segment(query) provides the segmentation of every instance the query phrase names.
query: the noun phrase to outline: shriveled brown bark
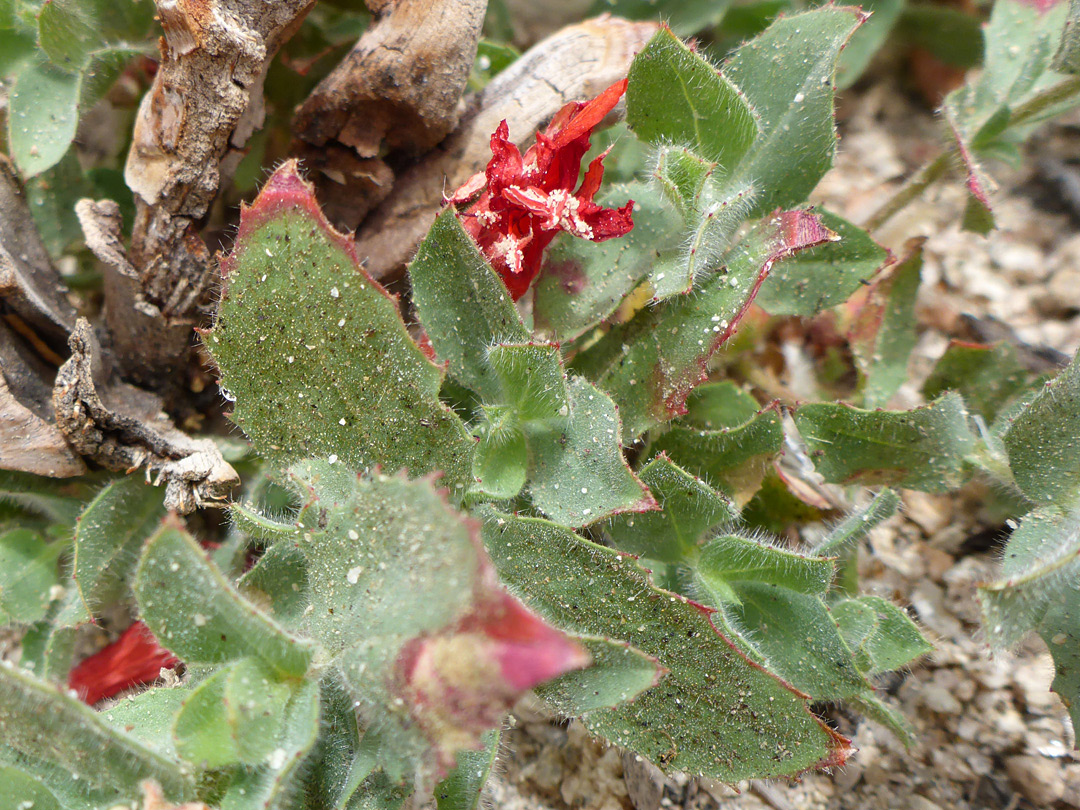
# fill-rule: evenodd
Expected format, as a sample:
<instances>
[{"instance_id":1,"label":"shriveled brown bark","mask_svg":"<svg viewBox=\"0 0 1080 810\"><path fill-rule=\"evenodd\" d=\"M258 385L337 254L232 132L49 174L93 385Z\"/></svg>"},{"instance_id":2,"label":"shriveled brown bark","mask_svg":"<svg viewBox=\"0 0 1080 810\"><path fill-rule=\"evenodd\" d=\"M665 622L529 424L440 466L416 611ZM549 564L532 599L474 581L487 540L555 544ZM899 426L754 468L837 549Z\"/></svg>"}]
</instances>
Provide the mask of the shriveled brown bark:
<instances>
[{"instance_id":1,"label":"shriveled brown bark","mask_svg":"<svg viewBox=\"0 0 1080 810\"><path fill-rule=\"evenodd\" d=\"M458 130L398 178L387 201L362 223L358 236L360 254L368 259L367 269L376 279L392 276L401 270L432 223L441 206L443 192L453 190L485 165L490 157L489 139L501 120L507 119L511 135L520 145L532 139L534 131L570 100L586 100L627 74L632 59L659 27L655 22L629 22L605 15L564 29L534 46L471 99Z\"/></svg>"},{"instance_id":2,"label":"shriveled brown bark","mask_svg":"<svg viewBox=\"0 0 1080 810\"><path fill-rule=\"evenodd\" d=\"M182 514L194 511L198 506L218 505L239 482L238 474L223 458L215 443L209 439L195 439L178 430L161 408L161 400L151 393L118 380L110 367L110 358L103 352L89 323L80 318L70 338L71 356L57 372L52 398L58 427L71 447L84 457L107 469L120 472L131 472L141 467L166 485L165 506Z\"/></svg>"},{"instance_id":3,"label":"shriveled brown bark","mask_svg":"<svg viewBox=\"0 0 1080 810\"><path fill-rule=\"evenodd\" d=\"M53 422L51 400L51 382L56 370L35 355L16 334L0 320L0 430L0 469L19 471L60 478L80 475L87 471L84 463L67 444L62 433Z\"/></svg>"},{"instance_id":4,"label":"shriveled brown bark","mask_svg":"<svg viewBox=\"0 0 1080 810\"><path fill-rule=\"evenodd\" d=\"M62 351L68 334L75 322L75 310L66 297L67 291L41 240L13 166L7 158L0 154L0 297L8 311L16 315L46 343L54 349Z\"/></svg>"},{"instance_id":5,"label":"shriveled brown bark","mask_svg":"<svg viewBox=\"0 0 1080 810\"><path fill-rule=\"evenodd\" d=\"M55 477L75 476L87 471L83 462L69 447L52 419L51 384L65 349L67 334L75 323L75 311L66 297L66 290L38 234L13 166L0 154L0 468Z\"/></svg>"},{"instance_id":6,"label":"shriveled brown bark","mask_svg":"<svg viewBox=\"0 0 1080 810\"><path fill-rule=\"evenodd\" d=\"M193 227L206 213L223 179L236 168L247 140L264 119L263 85L270 60L315 3L309 0L155 0L165 35L160 42L161 64L152 87L141 103L125 172L128 185L135 193L136 215L130 256L134 275L114 271L106 289L106 308L115 313L110 322L114 347L126 378L160 391L175 386L190 345L191 327L199 323L214 274L210 254Z\"/></svg>"},{"instance_id":7,"label":"shriveled brown bark","mask_svg":"<svg viewBox=\"0 0 1080 810\"><path fill-rule=\"evenodd\" d=\"M319 84L298 111L293 125L297 136L316 147L335 141L353 148L361 158L376 158L383 148L421 154L442 140L457 124L461 97L474 61L486 7L486 0L400 0L384 5L384 14L368 29L338 67Z\"/></svg>"},{"instance_id":8,"label":"shriveled brown bark","mask_svg":"<svg viewBox=\"0 0 1080 810\"><path fill-rule=\"evenodd\" d=\"M365 215L390 194L394 174L383 158L388 152L410 157L427 152L456 127L462 110L461 99L474 61L486 8L486 0L395 0L391 2L368 1L368 6L378 17L341 63L315 89L299 109L292 125L298 139L294 152L310 170L321 203L330 220L345 230L353 230Z\"/></svg>"}]
</instances>

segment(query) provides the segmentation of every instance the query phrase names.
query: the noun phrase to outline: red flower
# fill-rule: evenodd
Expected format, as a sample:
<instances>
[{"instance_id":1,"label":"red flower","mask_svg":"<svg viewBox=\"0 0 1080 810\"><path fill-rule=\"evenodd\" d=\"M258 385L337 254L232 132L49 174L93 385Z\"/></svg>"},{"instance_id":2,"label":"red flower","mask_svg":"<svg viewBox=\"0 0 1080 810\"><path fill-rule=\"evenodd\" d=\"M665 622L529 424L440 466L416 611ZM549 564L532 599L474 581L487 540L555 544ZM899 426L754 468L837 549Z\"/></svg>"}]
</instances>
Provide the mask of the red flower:
<instances>
[{"instance_id":1,"label":"red flower","mask_svg":"<svg viewBox=\"0 0 1080 810\"><path fill-rule=\"evenodd\" d=\"M522 155L510 138L505 119L491 137L492 158L484 172L476 174L446 200L457 205L475 200L462 214L465 228L505 282L514 300L521 298L539 272L544 250L560 230L596 242L624 235L632 229L632 199L619 209L605 209L593 201L603 176L603 154L591 161L580 187L574 191L592 131L615 106L625 92L628 80L621 79L588 103L571 102L562 108L543 132L537 133L535 144Z\"/></svg>"},{"instance_id":2,"label":"red flower","mask_svg":"<svg viewBox=\"0 0 1080 810\"><path fill-rule=\"evenodd\" d=\"M84 660L69 672L68 686L75 691L85 703L92 705L103 699L111 697L128 688L150 683L157 679L162 668L172 667L181 662L160 646L143 622L137 620L116 641Z\"/></svg>"},{"instance_id":3,"label":"red flower","mask_svg":"<svg viewBox=\"0 0 1080 810\"><path fill-rule=\"evenodd\" d=\"M452 626L436 634L417 637L405 643L397 660L398 690L433 747L440 776L453 767L457 751L479 748L481 733L497 725L519 697L534 686L568 672L587 666L591 660L587 651L571 638L528 610L512 596L498 591L487 594L471 611ZM493 588L493 581L488 579L482 587Z\"/></svg>"}]
</instances>

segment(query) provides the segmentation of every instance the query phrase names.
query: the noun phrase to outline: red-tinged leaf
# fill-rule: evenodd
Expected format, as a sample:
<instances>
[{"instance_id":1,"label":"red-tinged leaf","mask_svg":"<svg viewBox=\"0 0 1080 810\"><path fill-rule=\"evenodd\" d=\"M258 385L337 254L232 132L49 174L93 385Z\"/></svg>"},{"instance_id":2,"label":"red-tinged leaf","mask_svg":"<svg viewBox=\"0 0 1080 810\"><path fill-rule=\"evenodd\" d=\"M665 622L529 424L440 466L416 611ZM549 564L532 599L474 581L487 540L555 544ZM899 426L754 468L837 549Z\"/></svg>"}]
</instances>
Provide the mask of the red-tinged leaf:
<instances>
[{"instance_id":1,"label":"red-tinged leaf","mask_svg":"<svg viewBox=\"0 0 1080 810\"><path fill-rule=\"evenodd\" d=\"M84 660L70 671L68 685L85 702L92 705L101 700L112 697L125 689L150 683L159 678L161 669L173 667L180 663L178 659L159 645L154 637L140 620L133 624L114 642Z\"/></svg>"},{"instance_id":2,"label":"red-tinged leaf","mask_svg":"<svg viewBox=\"0 0 1080 810\"><path fill-rule=\"evenodd\" d=\"M401 316L398 301L364 271L354 241L334 229L320 211L311 187L300 175L296 161L288 161L275 171L251 206L244 208L233 252L221 260L223 291L214 328L203 339L220 372L223 394L236 401L232 420L243 429L258 452L281 466L306 457L338 458L352 469L367 469L379 464L388 472L406 468L415 476L441 470L452 488L469 477L473 442L457 415L437 398L444 374L413 341Z\"/></svg>"},{"instance_id":3,"label":"red-tinged leaf","mask_svg":"<svg viewBox=\"0 0 1080 810\"><path fill-rule=\"evenodd\" d=\"M680 296L651 309L641 311L625 328L613 330L591 351L596 355L607 353L598 376L598 385L612 396L620 410L624 426L624 442L629 443L649 429L686 412L686 398L695 387L706 380L709 360L736 331L774 264L801 250L838 239L837 235L823 224L819 216L807 210L778 211L758 225L724 257L724 269L705 280L692 295Z\"/></svg>"}]
</instances>

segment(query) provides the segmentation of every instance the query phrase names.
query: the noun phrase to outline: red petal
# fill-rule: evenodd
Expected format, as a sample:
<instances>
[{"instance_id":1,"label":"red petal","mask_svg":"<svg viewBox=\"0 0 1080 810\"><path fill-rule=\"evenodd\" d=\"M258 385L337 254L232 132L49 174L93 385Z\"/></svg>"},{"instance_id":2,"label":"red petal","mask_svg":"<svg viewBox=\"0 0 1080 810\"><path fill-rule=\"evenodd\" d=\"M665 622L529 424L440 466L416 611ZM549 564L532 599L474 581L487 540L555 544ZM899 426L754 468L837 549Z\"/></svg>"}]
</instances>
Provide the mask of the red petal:
<instances>
[{"instance_id":1,"label":"red petal","mask_svg":"<svg viewBox=\"0 0 1080 810\"><path fill-rule=\"evenodd\" d=\"M519 149L509 138L507 121L503 120L491 137L490 144L493 155L486 169L489 190L492 194L496 194L502 189L519 183L522 177L523 169L523 160Z\"/></svg>"},{"instance_id":2,"label":"red petal","mask_svg":"<svg viewBox=\"0 0 1080 810\"><path fill-rule=\"evenodd\" d=\"M582 136L587 136L618 103L625 92L628 85L628 79L625 78L614 83L582 108L553 139L553 146L557 149Z\"/></svg>"},{"instance_id":3,"label":"red petal","mask_svg":"<svg viewBox=\"0 0 1080 810\"><path fill-rule=\"evenodd\" d=\"M111 697L128 688L153 682L159 677L160 669L176 666L180 661L159 645L144 623L137 621L128 628L116 641L84 660L69 672L68 684L80 697L83 701L91 705L103 699Z\"/></svg>"},{"instance_id":4,"label":"red petal","mask_svg":"<svg viewBox=\"0 0 1080 810\"><path fill-rule=\"evenodd\" d=\"M579 200L591 202L601 184L604 173L603 159L605 158L610 150L610 148L591 161L584 177L581 185L575 195Z\"/></svg>"},{"instance_id":5,"label":"red petal","mask_svg":"<svg viewBox=\"0 0 1080 810\"><path fill-rule=\"evenodd\" d=\"M586 666L589 662L589 655L561 631L549 625L527 609L513 597L504 594L486 612L472 618L472 627L498 643L494 649L504 680L517 690L523 692L539 684L570 671Z\"/></svg>"},{"instance_id":6,"label":"red petal","mask_svg":"<svg viewBox=\"0 0 1080 810\"><path fill-rule=\"evenodd\" d=\"M597 207L595 211L586 211L583 206L580 212L581 219L587 223L592 229L593 234L590 239L594 242L599 242L625 235L633 228L632 213L634 203L631 199L623 207L617 209Z\"/></svg>"},{"instance_id":7,"label":"red petal","mask_svg":"<svg viewBox=\"0 0 1080 810\"><path fill-rule=\"evenodd\" d=\"M469 202L487 185L487 177L485 172L479 172L473 176L463 184L449 197L444 197L444 203L459 205Z\"/></svg>"}]
</instances>

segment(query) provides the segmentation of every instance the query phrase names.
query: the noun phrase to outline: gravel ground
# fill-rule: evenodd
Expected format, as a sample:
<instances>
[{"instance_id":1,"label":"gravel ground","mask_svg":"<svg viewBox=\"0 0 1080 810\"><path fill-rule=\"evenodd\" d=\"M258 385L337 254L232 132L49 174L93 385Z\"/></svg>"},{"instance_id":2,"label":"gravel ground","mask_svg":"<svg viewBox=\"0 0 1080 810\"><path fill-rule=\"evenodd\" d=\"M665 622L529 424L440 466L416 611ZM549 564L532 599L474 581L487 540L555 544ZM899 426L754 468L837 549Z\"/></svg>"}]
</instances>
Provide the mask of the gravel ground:
<instances>
[{"instance_id":1,"label":"gravel ground","mask_svg":"<svg viewBox=\"0 0 1080 810\"><path fill-rule=\"evenodd\" d=\"M841 771L806 775L800 782L746 783L731 787L705 780L665 779L649 765L593 740L578 723L560 724L530 706L521 706L508 734L503 768L489 788L491 806L511 810L578 808L590 810L655 810L660 807L797 810L924 810L1080 808L1080 757L1073 751L1074 733L1063 705L1050 690L1051 658L1036 638L1009 654L992 655L980 634L975 585L989 576L1004 526L983 512L978 484L952 497L904 492L905 511L874 532L860 562L866 590L908 605L934 642L937 651L906 672L891 675L880 682L882 695L908 718L917 732L917 744L909 751L882 726L835 708L828 714L859 751ZM1069 195L1080 200L1078 175L1069 174L1069 157L1080 154L1080 115L1047 129L1032 141L1021 167L991 167L1000 184L994 199L999 228L986 238L960 231L963 191L960 181L941 184L879 231L880 241L896 251L911 235L928 237L918 311L922 336L910 363L913 381L896 396L896 406L918 405L918 386L952 337L972 337L972 330L1013 329L1016 337L1048 357L1072 355L1080 346L1080 207L1069 210ZM816 200L856 222L866 219L918 165L935 154L936 120L895 85L883 82L839 100L841 143L836 167L819 187Z\"/></svg>"}]
</instances>

